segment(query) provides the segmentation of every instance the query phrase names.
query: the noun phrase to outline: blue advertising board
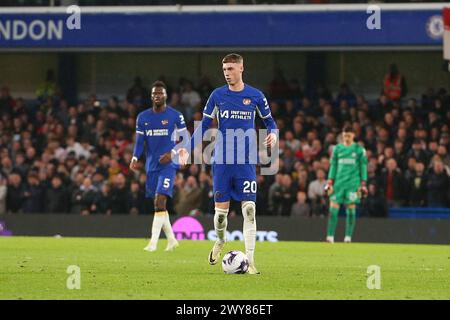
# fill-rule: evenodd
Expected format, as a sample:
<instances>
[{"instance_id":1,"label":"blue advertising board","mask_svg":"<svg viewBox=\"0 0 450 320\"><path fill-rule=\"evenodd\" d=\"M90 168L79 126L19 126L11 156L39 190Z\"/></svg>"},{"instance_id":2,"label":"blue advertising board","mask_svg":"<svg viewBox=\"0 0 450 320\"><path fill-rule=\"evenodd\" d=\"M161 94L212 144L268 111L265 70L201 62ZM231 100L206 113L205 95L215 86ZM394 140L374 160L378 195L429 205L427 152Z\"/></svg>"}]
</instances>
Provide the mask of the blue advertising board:
<instances>
[{"instance_id":1,"label":"blue advertising board","mask_svg":"<svg viewBox=\"0 0 450 320\"><path fill-rule=\"evenodd\" d=\"M442 9L427 9L381 10L378 21L378 28L369 29L368 22L373 14L367 12L366 8L358 10L318 10L264 11L260 10L254 11L208 11L204 10L160 11L137 10L120 12L116 10L110 11L100 10L96 12L91 9L85 13L82 7L78 29L70 29L66 23L70 15L64 12L43 11L17 12L0 9L0 49L29 48L98 48L179 48L262 47L280 47L287 48L340 46L442 46L443 25L442 20Z\"/></svg>"}]
</instances>

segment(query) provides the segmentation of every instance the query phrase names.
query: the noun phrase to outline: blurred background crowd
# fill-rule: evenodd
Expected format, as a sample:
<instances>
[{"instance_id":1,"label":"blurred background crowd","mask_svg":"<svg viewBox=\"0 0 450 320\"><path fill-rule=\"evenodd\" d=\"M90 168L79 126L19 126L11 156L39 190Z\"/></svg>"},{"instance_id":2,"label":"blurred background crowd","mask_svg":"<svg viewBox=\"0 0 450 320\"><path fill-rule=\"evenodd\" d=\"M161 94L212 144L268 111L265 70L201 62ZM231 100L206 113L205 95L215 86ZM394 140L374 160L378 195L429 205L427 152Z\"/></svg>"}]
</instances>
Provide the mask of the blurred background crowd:
<instances>
[{"instance_id":1,"label":"blurred background crowd","mask_svg":"<svg viewBox=\"0 0 450 320\"><path fill-rule=\"evenodd\" d=\"M367 149L369 196L362 201L360 215L385 218L390 207L450 207L450 157L449 152L450 94L443 88L429 88L419 99L408 97L407 79L393 63L384 79L373 79L380 84L379 99L368 101L343 82L338 92L331 92L323 85L317 85L313 94L306 95L298 80L284 78L282 70L277 70L272 81L263 89L269 99L272 113L280 130L280 171L274 176L258 175L258 215L299 216L325 216L327 211L327 200L324 193L332 147L339 142L341 128L350 123L356 132L356 140ZM35 213L42 212L83 214L152 214L152 200L145 198L145 173L135 174L128 169L134 144L136 114L150 106L149 85L137 77L127 91L125 101L112 96L106 101L100 100L93 93L87 100L74 105L69 104L55 79L53 71L48 70L45 81L36 89L36 100L26 100L16 97L7 85L2 85L0 93L0 213ZM210 167L203 165L191 165L179 171L175 183L174 197L171 202L171 212L181 215L214 214ZM203 105L214 87L205 76L197 84L184 77L176 83L168 83L169 104L184 114L189 131L193 131L194 121L201 121Z\"/></svg>"}]
</instances>

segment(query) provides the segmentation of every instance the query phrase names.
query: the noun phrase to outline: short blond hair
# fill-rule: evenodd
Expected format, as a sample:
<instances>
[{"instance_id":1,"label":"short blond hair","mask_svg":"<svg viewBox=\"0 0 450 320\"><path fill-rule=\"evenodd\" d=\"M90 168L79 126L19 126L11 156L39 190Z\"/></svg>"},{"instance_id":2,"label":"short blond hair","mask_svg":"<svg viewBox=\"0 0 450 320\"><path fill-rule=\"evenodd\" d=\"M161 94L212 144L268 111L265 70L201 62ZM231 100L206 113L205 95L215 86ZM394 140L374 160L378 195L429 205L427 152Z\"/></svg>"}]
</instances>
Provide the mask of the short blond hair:
<instances>
[{"instance_id":1,"label":"short blond hair","mask_svg":"<svg viewBox=\"0 0 450 320\"><path fill-rule=\"evenodd\" d=\"M222 61L223 64L228 63L243 63L243 57L241 55L234 53L230 53L225 56Z\"/></svg>"}]
</instances>

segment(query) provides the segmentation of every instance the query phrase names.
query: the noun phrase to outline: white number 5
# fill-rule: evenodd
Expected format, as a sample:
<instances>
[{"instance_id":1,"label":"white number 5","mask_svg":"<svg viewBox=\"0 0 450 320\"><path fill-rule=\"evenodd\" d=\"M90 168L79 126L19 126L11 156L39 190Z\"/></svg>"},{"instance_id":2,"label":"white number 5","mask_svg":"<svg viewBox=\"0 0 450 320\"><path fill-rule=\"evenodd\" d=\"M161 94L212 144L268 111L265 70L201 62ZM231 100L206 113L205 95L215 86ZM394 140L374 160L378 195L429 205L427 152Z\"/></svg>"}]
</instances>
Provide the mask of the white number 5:
<instances>
[{"instance_id":1,"label":"white number 5","mask_svg":"<svg viewBox=\"0 0 450 320\"><path fill-rule=\"evenodd\" d=\"M170 184L170 178L165 178L163 183L163 187L165 188L169 188Z\"/></svg>"}]
</instances>

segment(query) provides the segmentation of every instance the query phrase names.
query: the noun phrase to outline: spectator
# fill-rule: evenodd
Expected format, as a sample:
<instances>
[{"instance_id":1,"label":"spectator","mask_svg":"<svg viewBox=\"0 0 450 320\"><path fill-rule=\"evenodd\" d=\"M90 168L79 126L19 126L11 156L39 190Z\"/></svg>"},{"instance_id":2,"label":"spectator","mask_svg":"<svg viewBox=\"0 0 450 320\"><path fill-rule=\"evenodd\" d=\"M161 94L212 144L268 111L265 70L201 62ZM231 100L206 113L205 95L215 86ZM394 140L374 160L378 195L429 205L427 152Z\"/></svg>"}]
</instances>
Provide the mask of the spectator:
<instances>
[{"instance_id":1,"label":"spectator","mask_svg":"<svg viewBox=\"0 0 450 320\"><path fill-rule=\"evenodd\" d=\"M297 201L293 204L290 212L290 216L294 216L309 217L311 213L311 209L309 205L309 204L306 203L306 193L301 191L300 191L298 192L297 193Z\"/></svg>"},{"instance_id":2,"label":"spectator","mask_svg":"<svg viewBox=\"0 0 450 320\"><path fill-rule=\"evenodd\" d=\"M136 77L135 77L133 85L128 90L126 97L126 99L129 103L134 104L137 106L142 106L146 105L150 98L150 96L147 89L142 85L142 79L138 76Z\"/></svg>"},{"instance_id":3,"label":"spectator","mask_svg":"<svg viewBox=\"0 0 450 320\"><path fill-rule=\"evenodd\" d=\"M89 177L85 177L82 184L79 189L75 191L72 196L72 213L84 215L89 215L96 211L96 207L97 191L93 185L91 180Z\"/></svg>"},{"instance_id":4,"label":"spectator","mask_svg":"<svg viewBox=\"0 0 450 320\"><path fill-rule=\"evenodd\" d=\"M0 175L8 176L13 173L14 169L14 167L10 157L8 156L3 156L1 160L1 168ZM20 169L15 171L19 171L20 173Z\"/></svg>"},{"instance_id":5,"label":"spectator","mask_svg":"<svg viewBox=\"0 0 450 320\"><path fill-rule=\"evenodd\" d=\"M190 81L186 81L183 87L183 91L181 97L181 103L186 107L192 109L190 110L195 110L201 106L201 98L198 92L193 89L193 85Z\"/></svg>"},{"instance_id":6,"label":"spectator","mask_svg":"<svg viewBox=\"0 0 450 320\"><path fill-rule=\"evenodd\" d=\"M16 104L16 100L12 98L9 88L6 86L2 86L0 90L0 117L7 114L11 114Z\"/></svg>"},{"instance_id":7,"label":"spectator","mask_svg":"<svg viewBox=\"0 0 450 320\"><path fill-rule=\"evenodd\" d=\"M257 197L256 201L258 208L258 213L261 215L267 215L272 213L269 209L269 201L268 196L269 194L269 190L273 176L260 175L258 174L256 180L257 178Z\"/></svg>"},{"instance_id":8,"label":"spectator","mask_svg":"<svg viewBox=\"0 0 450 320\"><path fill-rule=\"evenodd\" d=\"M397 166L396 160L391 158L386 161L386 168L383 169L381 176L381 186L385 196L388 202L389 207L399 207L404 204L403 191L405 183L400 170Z\"/></svg>"},{"instance_id":9,"label":"spectator","mask_svg":"<svg viewBox=\"0 0 450 320\"><path fill-rule=\"evenodd\" d=\"M295 153L299 150L300 150L301 145L299 140L295 138L293 132L289 130L290 131L286 131L285 136L286 145Z\"/></svg>"},{"instance_id":10,"label":"spectator","mask_svg":"<svg viewBox=\"0 0 450 320\"><path fill-rule=\"evenodd\" d=\"M22 211L22 207L24 199L24 195L25 189L22 183L22 179L20 175L16 173L11 173L8 178L7 194L6 203L8 212L17 213Z\"/></svg>"},{"instance_id":11,"label":"spectator","mask_svg":"<svg viewBox=\"0 0 450 320\"><path fill-rule=\"evenodd\" d=\"M407 154L408 159L409 158L413 157L419 162L423 162L426 166L428 163L428 156L424 149L426 149L426 145L425 145L423 140L419 139L415 139L412 145L412 150L411 148Z\"/></svg>"},{"instance_id":12,"label":"spectator","mask_svg":"<svg viewBox=\"0 0 450 320\"><path fill-rule=\"evenodd\" d=\"M210 176L205 171L201 171L199 177L199 181L201 192L201 204L199 208L202 213L205 214L214 214L214 208L213 189L212 180Z\"/></svg>"},{"instance_id":13,"label":"spectator","mask_svg":"<svg viewBox=\"0 0 450 320\"><path fill-rule=\"evenodd\" d=\"M426 206L427 194L427 178L425 172L425 165L418 161L415 165L415 173L405 181L409 182L408 183L408 187L409 205L413 207L422 207Z\"/></svg>"},{"instance_id":14,"label":"spectator","mask_svg":"<svg viewBox=\"0 0 450 320\"><path fill-rule=\"evenodd\" d=\"M113 214L127 214L129 211L129 205L128 201L129 197L129 193L127 187L126 178L123 173L118 173L113 179L113 185L111 189L111 205Z\"/></svg>"},{"instance_id":15,"label":"spectator","mask_svg":"<svg viewBox=\"0 0 450 320\"><path fill-rule=\"evenodd\" d=\"M444 170L444 165L442 161L437 160L433 162L433 167L429 176L427 185L428 191L428 207L445 207L449 205L449 178L448 174Z\"/></svg>"},{"instance_id":16,"label":"spectator","mask_svg":"<svg viewBox=\"0 0 450 320\"><path fill-rule=\"evenodd\" d=\"M52 97L56 94L57 90L57 86L56 84L54 71L52 69L48 69L46 74L46 78L44 82L37 88L36 93L37 98L41 101L45 101L50 97Z\"/></svg>"},{"instance_id":17,"label":"spectator","mask_svg":"<svg viewBox=\"0 0 450 320\"><path fill-rule=\"evenodd\" d=\"M352 91L347 83L342 83L340 86L340 90L337 96L336 101L339 105L342 100L348 101L346 102L352 107L356 105L356 97Z\"/></svg>"},{"instance_id":18,"label":"spectator","mask_svg":"<svg viewBox=\"0 0 450 320\"><path fill-rule=\"evenodd\" d=\"M139 184L137 181L133 181L130 186L130 191L128 195L129 199L128 198L127 202L129 205L129 214L133 215L144 214L144 206L143 208L144 199L145 195L144 194L140 188Z\"/></svg>"},{"instance_id":19,"label":"spectator","mask_svg":"<svg viewBox=\"0 0 450 320\"><path fill-rule=\"evenodd\" d=\"M8 187L7 185L7 181L0 173L0 215L4 214L6 213L7 191Z\"/></svg>"},{"instance_id":20,"label":"spectator","mask_svg":"<svg viewBox=\"0 0 450 320\"><path fill-rule=\"evenodd\" d=\"M326 183L327 183L326 178L326 172L322 169L318 169L316 172L317 179L311 182L308 187L308 197L311 204L312 214L316 216L323 216L327 213L326 208L325 187Z\"/></svg>"},{"instance_id":21,"label":"spectator","mask_svg":"<svg viewBox=\"0 0 450 320\"><path fill-rule=\"evenodd\" d=\"M386 199L383 194L379 193L375 184L368 184L368 194L367 198L362 200L362 205L361 203L362 211L362 215L370 217L387 217L387 212Z\"/></svg>"},{"instance_id":22,"label":"spectator","mask_svg":"<svg viewBox=\"0 0 450 320\"><path fill-rule=\"evenodd\" d=\"M32 172L28 174L27 180L27 184L25 188L23 193L24 199L22 207L24 213L40 213L44 212L44 208L45 190L41 184L40 185L39 179L37 173Z\"/></svg>"},{"instance_id":23,"label":"spectator","mask_svg":"<svg viewBox=\"0 0 450 320\"><path fill-rule=\"evenodd\" d=\"M63 179L57 175L52 178L51 183L51 187L47 190L46 195L46 212L53 213L69 213L70 196L66 188L63 184Z\"/></svg>"},{"instance_id":24,"label":"spectator","mask_svg":"<svg viewBox=\"0 0 450 320\"><path fill-rule=\"evenodd\" d=\"M291 207L294 202L295 202L296 196L296 189L293 183L292 178L289 174L284 174L283 177L282 181L280 198L281 206L281 215L285 216L289 216L291 212Z\"/></svg>"},{"instance_id":25,"label":"spectator","mask_svg":"<svg viewBox=\"0 0 450 320\"><path fill-rule=\"evenodd\" d=\"M186 181L184 187L180 191L179 199L178 203L175 208L176 212L180 215L186 215L190 214L193 210L198 210L202 195L196 179L192 176L189 176Z\"/></svg>"},{"instance_id":26,"label":"spectator","mask_svg":"<svg viewBox=\"0 0 450 320\"><path fill-rule=\"evenodd\" d=\"M444 144L440 144L438 148L437 153L445 166L450 167L450 154L448 154L447 149L447 148Z\"/></svg>"},{"instance_id":27,"label":"spectator","mask_svg":"<svg viewBox=\"0 0 450 320\"><path fill-rule=\"evenodd\" d=\"M382 94L386 96L389 100L394 102L398 101L407 94L407 89L406 80L402 74L401 75L396 64L391 64L389 67L389 72L385 76L383 84L383 89Z\"/></svg>"},{"instance_id":28,"label":"spectator","mask_svg":"<svg viewBox=\"0 0 450 320\"><path fill-rule=\"evenodd\" d=\"M270 186L268 195L269 197L269 211L273 213L275 215L280 215L281 213L281 196L282 186L283 176L281 173L277 173L275 177L275 182Z\"/></svg>"},{"instance_id":29,"label":"spectator","mask_svg":"<svg viewBox=\"0 0 450 320\"><path fill-rule=\"evenodd\" d=\"M111 215L112 213L112 206L111 189L109 184L108 183L104 183L101 187L100 192L97 197L95 204L95 208L97 213L105 214L107 215Z\"/></svg>"}]
</instances>

